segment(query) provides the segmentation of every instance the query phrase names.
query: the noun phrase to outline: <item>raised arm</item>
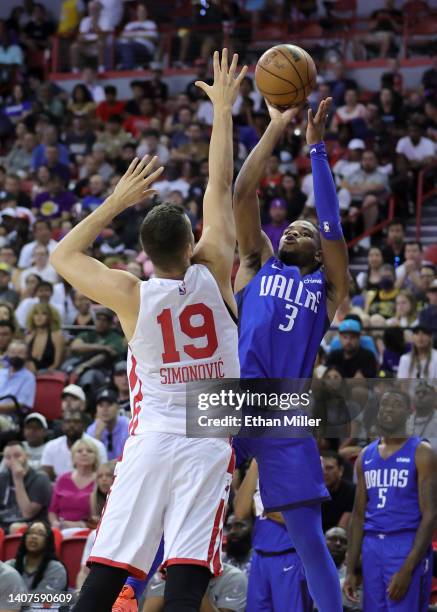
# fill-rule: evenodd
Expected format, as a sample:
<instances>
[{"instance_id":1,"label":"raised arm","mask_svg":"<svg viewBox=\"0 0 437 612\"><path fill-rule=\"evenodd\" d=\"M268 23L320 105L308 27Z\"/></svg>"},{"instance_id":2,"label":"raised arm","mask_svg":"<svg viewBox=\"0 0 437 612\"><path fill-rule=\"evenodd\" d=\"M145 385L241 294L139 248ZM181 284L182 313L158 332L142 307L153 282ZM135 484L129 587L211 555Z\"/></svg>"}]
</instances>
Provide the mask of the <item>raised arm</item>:
<instances>
[{"instance_id":1,"label":"raised arm","mask_svg":"<svg viewBox=\"0 0 437 612\"><path fill-rule=\"evenodd\" d=\"M367 494L362 467L362 452L356 462L357 480L357 484L353 511L351 520L349 525L347 559L347 570L343 590L347 599L353 602L358 602L356 569L360 558L364 527L365 510L367 502Z\"/></svg>"},{"instance_id":2,"label":"raised arm","mask_svg":"<svg viewBox=\"0 0 437 612\"><path fill-rule=\"evenodd\" d=\"M203 230L201 238L194 251L193 262L205 264L214 276L228 305L236 309L231 284L231 275L234 257L236 238L232 207L233 148L232 107L237 97L241 81L246 73L248 67L244 67L236 78L238 56L234 55L230 69L228 65L228 52L225 48L222 52L221 63L217 50L214 54L213 62L214 70L214 82L211 86L199 81L195 83L208 95L213 105L214 115L209 151L209 178L203 201Z\"/></svg>"},{"instance_id":3,"label":"raised arm","mask_svg":"<svg viewBox=\"0 0 437 612\"><path fill-rule=\"evenodd\" d=\"M412 574L420 560L424 557L431 544L433 533L437 526L437 459L434 452L427 442L422 442L417 449L415 458L418 478L419 502L422 515L421 521L418 527L412 548L399 571L394 574L391 580L387 591L390 598L395 601L401 600L405 595L410 585Z\"/></svg>"},{"instance_id":4,"label":"raised arm","mask_svg":"<svg viewBox=\"0 0 437 612\"><path fill-rule=\"evenodd\" d=\"M314 118L311 108L308 112L308 123L306 136L310 151L314 188L315 205L320 227L324 270L328 286L328 312L330 320L332 320L338 307L347 296L349 288L348 263L348 255L346 243L343 236L340 220L339 203L323 140L326 124L332 99L328 98L321 102Z\"/></svg>"},{"instance_id":5,"label":"raised arm","mask_svg":"<svg viewBox=\"0 0 437 612\"><path fill-rule=\"evenodd\" d=\"M242 167L236 180L234 194L234 213L240 261L240 266L237 276L235 286L236 291L241 290L273 254L273 250L269 239L262 231L261 226L259 202L257 193L260 182L265 173L267 163L287 125L299 113L300 108L291 108L282 113L266 102L271 119L270 123L259 142L249 155Z\"/></svg>"},{"instance_id":6,"label":"raised arm","mask_svg":"<svg viewBox=\"0 0 437 612\"><path fill-rule=\"evenodd\" d=\"M234 506L234 514L236 519L247 519L252 517L253 513L253 499L258 483L258 467L255 459L253 459L240 486L236 492L233 504Z\"/></svg>"},{"instance_id":7,"label":"raised arm","mask_svg":"<svg viewBox=\"0 0 437 612\"><path fill-rule=\"evenodd\" d=\"M145 158L141 161L135 158L117 185L112 195L107 198L103 204L71 230L58 245L50 257L50 262L59 274L81 293L93 300L115 311L119 317L124 331L128 339L133 336L139 308L139 280L128 272L110 269L96 259L86 254L87 250L106 226L119 214L129 207L151 195L154 191L149 189L150 185L161 173L163 168L154 169L157 157L151 159Z\"/></svg>"}]
</instances>

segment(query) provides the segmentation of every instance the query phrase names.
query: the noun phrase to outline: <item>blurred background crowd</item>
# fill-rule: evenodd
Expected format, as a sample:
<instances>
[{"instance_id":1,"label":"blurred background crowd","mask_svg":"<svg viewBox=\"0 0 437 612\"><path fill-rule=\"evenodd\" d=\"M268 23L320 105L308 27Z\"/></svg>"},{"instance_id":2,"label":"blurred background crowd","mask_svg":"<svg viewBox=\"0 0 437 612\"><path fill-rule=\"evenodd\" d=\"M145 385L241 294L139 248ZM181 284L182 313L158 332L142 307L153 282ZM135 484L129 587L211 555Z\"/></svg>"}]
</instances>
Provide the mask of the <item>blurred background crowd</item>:
<instances>
[{"instance_id":1,"label":"blurred background crowd","mask_svg":"<svg viewBox=\"0 0 437 612\"><path fill-rule=\"evenodd\" d=\"M0 527L5 535L16 534L13 563L29 589L74 587L81 558L67 574L58 560L63 533L65 543L78 533L82 548L90 530L95 528L113 477L113 461L120 455L128 432L130 414L125 342L113 313L92 303L57 276L49 261L49 253L69 230L104 201L135 155L157 155L166 172L154 186L159 195L124 212L95 242L92 254L109 266L127 270L143 280L153 277L153 267L137 241L140 222L156 201L167 200L184 206L197 238L202 230L202 201L208 178L208 153L213 107L193 81L211 78L210 52L225 45L240 53L240 61L254 64L263 50L280 41L297 42L312 52L320 76L308 103L315 109L322 97L334 97L326 141L350 254L351 289L321 347L314 374L333 398L349 378L406 378L418 381L411 389L414 431L431 439L437 451L436 385L437 381L437 201L435 189L437 162L437 8L424 1L375 3L368 16L357 18L355 1L210 0L165 2L63 0L60 13L47 3L23 0L0 18L0 449L4 455L0 470ZM259 190L262 223L276 250L286 224L299 217L315 221L314 197L305 137L306 111L287 128L269 163ZM326 481L333 500L325 505L324 528L341 576L344 566L347 524L354 497L352 462L372 434L370 421L360 420L341 437L319 439ZM270 119L264 103L254 86L253 74L245 78L233 110L235 174L262 135ZM245 576L250 567L251 517L231 516L228 522L228 560ZM376 85L366 87L358 76L370 66L384 67ZM415 66L417 87L406 85L404 66ZM235 491L245 472L235 474ZM231 572L230 584L244 580Z\"/></svg>"}]
</instances>

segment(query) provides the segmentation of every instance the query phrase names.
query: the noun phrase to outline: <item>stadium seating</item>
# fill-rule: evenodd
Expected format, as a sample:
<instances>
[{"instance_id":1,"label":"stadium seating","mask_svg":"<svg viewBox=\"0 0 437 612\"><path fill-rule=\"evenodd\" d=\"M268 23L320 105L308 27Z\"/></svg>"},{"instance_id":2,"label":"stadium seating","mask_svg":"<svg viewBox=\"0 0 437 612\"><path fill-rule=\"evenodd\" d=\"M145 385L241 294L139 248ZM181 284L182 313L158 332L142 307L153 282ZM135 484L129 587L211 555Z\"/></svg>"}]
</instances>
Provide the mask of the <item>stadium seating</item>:
<instances>
[{"instance_id":1,"label":"stadium seating","mask_svg":"<svg viewBox=\"0 0 437 612\"><path fill-rule=\"evenodd\" d=\"M37 382L36 395L34 407L34 411L40 412L42 414L50 421L61 418L61 398L62 390L65 386L66 376L63 372L55 372L51 373L45 373L37 376Z\"/></svg>"},{"instance_id":2,"label":"stadium seating","mask_svg":"<svg viewBox=\"0 0 437 612\"><path fill-rule=\"evenodd\" d=\"M84 548L88 536L74 536L63 539L61 547L61 559L67 569L68 577L68 586L71 588L75 588L77 575L80 569L80 565Z\"/></svg>"}]
</instances>

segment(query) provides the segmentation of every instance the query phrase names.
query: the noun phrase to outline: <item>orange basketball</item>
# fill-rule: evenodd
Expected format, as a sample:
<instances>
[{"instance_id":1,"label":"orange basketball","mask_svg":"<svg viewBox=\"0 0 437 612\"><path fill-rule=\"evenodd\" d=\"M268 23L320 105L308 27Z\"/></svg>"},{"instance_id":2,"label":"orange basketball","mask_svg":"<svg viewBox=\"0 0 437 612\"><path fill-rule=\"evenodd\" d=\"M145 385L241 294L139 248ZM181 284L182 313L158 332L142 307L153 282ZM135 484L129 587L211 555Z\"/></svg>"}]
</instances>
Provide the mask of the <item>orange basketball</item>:
<instances>
[{"instance_id":1,"label":"orange basketball","mask_svg":"<svg viewBox=\"0 0 437 612\"><path fill-rule=\"evenodd\" d=\"M273 105L281 107L295 106L304 102L316 85L317 70L312 58L305 50L297 46L289 44L281 44L271 48L262 55L257 64L255 72L255 80L260 93Z\"/></svg>"}]
</instances>

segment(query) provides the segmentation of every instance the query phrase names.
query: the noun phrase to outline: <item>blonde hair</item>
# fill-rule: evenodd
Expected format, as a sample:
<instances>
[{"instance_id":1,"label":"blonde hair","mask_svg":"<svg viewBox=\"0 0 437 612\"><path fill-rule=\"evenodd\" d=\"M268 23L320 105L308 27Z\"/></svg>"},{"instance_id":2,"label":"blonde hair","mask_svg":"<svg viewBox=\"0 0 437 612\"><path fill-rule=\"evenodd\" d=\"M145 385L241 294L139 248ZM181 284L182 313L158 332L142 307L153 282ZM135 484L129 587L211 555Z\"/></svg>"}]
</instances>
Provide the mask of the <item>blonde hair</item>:
<instances>
[{"instance_id":1,"label":"blonde hair","mask_svg":"<svg viewBox=\"0 0 437 612\"><path fill-rule=\"evenodd\" d=\"M74 469L76 467L74 461L74 454L80 447L84 447L92 451L95 457L95 460L92 467L94 472L98 470L100 463L98 448L94 442L86 438L81 438L74 443L71 449L71 455Z\"/></svg>"},{"instance_id":2,"label":"blonde hair","mask_svg":"<svg viewBox=\"0 0 437 612\"><path fill-rule=\"evenodd\" d=\"M96 482L92 493L90 498L91 514L93 516L101 516L106 500L106 496L100 491L96 477ZM105 468L106 468L111 475L114 476L116 461L111 461L102 464L99 466L99 470Z\"/></svg>"},{"instance_id":3,"label":"blonde hair","mask_svg":"<svg viewBox=\"0 0 437 612\"><path fill-rule=\"evenodd\" d=\"M51 332L58 331L61 327L61 323L60 316L57 310L49 304L42 303L38 303L33 306L30 311L27 317L26 322L26 326L29 331L34 332L36 329L33 319L36 314L46 314L48 318L48 328Z\"/></svg>"},{"instance_id":4,"label":"blonde hair","mask_svg":"<svg viewBox=\"0 0 437 612\"><path fill-rule=\"evenodd\" d=\"M408 301L410 305L410 312L407 316L408 324L410 324L414 322L416 318L417 314L417 301L416 296L409 290L401 289L396 297L397 302L397 297L401 296L405 297Z\"/></svg>"}]
</instances>

